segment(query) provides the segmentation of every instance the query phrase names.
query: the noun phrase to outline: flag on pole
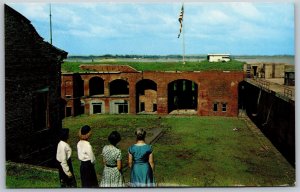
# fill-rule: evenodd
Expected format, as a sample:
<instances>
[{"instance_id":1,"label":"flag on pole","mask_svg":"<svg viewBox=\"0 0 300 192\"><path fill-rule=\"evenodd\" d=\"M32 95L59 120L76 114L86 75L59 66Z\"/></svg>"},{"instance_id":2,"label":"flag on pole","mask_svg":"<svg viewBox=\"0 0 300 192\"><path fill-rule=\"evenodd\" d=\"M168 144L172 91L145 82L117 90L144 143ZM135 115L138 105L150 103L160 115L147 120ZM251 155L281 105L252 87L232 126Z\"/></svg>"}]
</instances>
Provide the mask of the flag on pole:
<instances>
[{"instance_id":1,"label":"flag on pole","mask_svg":"<svg viewBox=\"0 0 300 192\"><path fill-rule=\"evenodd\" d=\"M181 12L180 12L178 20L180 24L180 30L178 36L179 39L182 29L182 27L183 23L182 25L183 21L184 7L182 4Z\"/></svg>"}]
</instances>

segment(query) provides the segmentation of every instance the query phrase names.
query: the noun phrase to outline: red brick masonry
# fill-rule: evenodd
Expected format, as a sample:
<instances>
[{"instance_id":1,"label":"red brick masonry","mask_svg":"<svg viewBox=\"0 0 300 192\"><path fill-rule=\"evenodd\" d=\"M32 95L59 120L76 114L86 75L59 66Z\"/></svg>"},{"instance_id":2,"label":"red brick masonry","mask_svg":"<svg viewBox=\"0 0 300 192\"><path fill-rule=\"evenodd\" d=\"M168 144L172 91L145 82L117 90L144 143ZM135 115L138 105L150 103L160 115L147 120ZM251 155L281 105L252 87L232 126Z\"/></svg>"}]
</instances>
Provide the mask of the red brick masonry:
<instances>
[{"instance_id":1,"label":"red brick masonry","mask_svg":"<svg viewBox=\"0 0 300 192\"><path fill-rule=\"evenodd\" d=\"M104 113L110 113L110 102L114 100L118 100L122 99L128 101L129 105L128 114L134 114L138 113L137 100L144 101L146 96L138 96L136 87L138 83L145 80L149 80L156 85L156 90L150 94L149 100L156 102L157 108L156 113L162 115L169 114L168 105L169 105L168 100L170 92L168 89L169 84L177 80L182 80L191 81L197 85L197 99L196 97L197 106L195 110L195 113L201 116L237 116L238 112L238 86L244 77L244 73L241 71L180 71L147 71L139 72L128 66L112 66L114 65L92 66L81 66L82 69L88 70L92 70L93 72L72 73L66 74L62 74L62 84L61 89L62 97L66 100L67 104L66 107L72 108L71 115L76 115L78 106L76 103L80 102L84 103L84 113L91 114L90 110L91 106L90 104L96 100L103 102L104 106L105 106ZM110 95L110 83L117 79L122 80L128 83L129 93L124 95ZM98 77L103 83L104 94L96 95L89 95L90 81L93 77ZM217 110L212 109L215 103L219 104ZM222 105L226 103L226 110L222 112ZM78 93L77 89L83 89L82 94L75 94ZM78 87L78 77L82 83ZM149 108L146 102L146 111Z\"/></svg>"}]
</instances>

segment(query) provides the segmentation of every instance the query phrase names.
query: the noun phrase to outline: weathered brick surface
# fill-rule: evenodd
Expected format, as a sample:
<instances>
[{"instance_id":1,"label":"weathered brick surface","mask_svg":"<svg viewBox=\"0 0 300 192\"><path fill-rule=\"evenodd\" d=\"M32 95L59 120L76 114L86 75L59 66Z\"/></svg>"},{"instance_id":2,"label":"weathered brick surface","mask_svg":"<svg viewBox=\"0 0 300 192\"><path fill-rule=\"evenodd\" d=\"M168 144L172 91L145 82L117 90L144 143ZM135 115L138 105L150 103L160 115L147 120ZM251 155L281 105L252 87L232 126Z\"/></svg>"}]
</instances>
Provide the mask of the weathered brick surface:
<instances>
[{"instance_id":1,"label":"weathered brick surface","mask_svg":"<svg viewBox=\"0 0 300 192\"><path fill-rule=\"evenodd\" d=\"M151 112L153 111L153 107L152 103L157 103L157 94L155 90L147 89L149 90L145 90L145 94L140 96L139 98L141 102L144 102L145 106L145 112Z\"/></svg>"},{"instance_id":2,"label":"weathered brick surface","mask_svg":"<svg viewBox=\"0 0 300 192\"><path fill-rule=\"evenodd\" d=\"M144 79L148 79L156 83L157 87L157 92L139 99L142 100L146 97L149 100L156 101L157 107L157 114L165 115L169 113L168 108L168 84L174 81L183 79L193 81L198 86L197 110L197 114L201 116L237 116L238 112L238 84L243 80L244 74L243 72L214 71L192 72L159 72L143 71L145 72L127 73L126 72L120 73L101 73L103 72L95 73L85 73L79 74L80 78L84 81L84 97L79 98L84 101L86 106L85 113L89 115L89 104L94 98L89 96L89 80L96 76L104 80L104 95L97 97L105 102L105 112L109 113L109 103L111 100L118 99L109 95L109 83L117 79L123 79L129 83L129 95L122 97L122 99L129 101L130 107L129 113L134 114L137 112L136 104L136 86L138 82ZM63 87L68 84L62 83L62 97L65 98L63 90L72 90L77 86L71 83L70 83L68 87ZM62 74L62 82L72 80L72 74ZM218 111L213 111L213 105L215 102L219 102ZM226 103L226 111L223 113L221 105L222 103ZM146 106L146 110L150 110L150 106ZM157 98L152 98L154 94Z\"/></svg>"},{"instance_id":3,"label":"weathered brick surface","mask_svg":"<svg viewBox=\"0 0 300 192\"><path fill-rule=\"evenodd\" d=\"M50 154L56 144L56 134L61 127L60 106L60 100L61 60L68 54L43 41L29 21L23 16L5 4L5 98L6 134L6 156L7 160L19 161L36 164L39 164L53 158L53 154ZM33 108L34 96L38 90L48 90L48 117L49 121L46 129L40 130L36 130L36 126L34 127Z\"/></svg>"}]
</instances>

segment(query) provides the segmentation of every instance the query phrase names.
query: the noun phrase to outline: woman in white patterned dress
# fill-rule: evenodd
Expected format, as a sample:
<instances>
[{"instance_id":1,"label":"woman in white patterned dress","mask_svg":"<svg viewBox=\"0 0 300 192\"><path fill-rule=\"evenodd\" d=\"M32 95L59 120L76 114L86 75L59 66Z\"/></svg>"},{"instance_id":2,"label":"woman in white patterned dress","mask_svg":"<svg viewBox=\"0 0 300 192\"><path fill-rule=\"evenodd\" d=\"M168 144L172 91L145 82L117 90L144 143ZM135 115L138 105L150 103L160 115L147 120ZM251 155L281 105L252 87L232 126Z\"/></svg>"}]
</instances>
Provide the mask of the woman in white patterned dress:
<instances>
[{"instance_id":1,"label":"woman in white patterned dress","mask_svg":"<svg viewBox=\"0 0 300 192\"><path fill-rule=\"evenodd\" d=\"M100 185L100 187L123 187L125 186L123 181L122 172L121 174L122 166L122 161L121 150L116 147L116 144L121 140L121 136L120 135L117 131L114 131L109 135L108 140L110 143L110 145L105 145L103 148L102 152L104 167L102 178Z\"/></svg>"}]
</instances>

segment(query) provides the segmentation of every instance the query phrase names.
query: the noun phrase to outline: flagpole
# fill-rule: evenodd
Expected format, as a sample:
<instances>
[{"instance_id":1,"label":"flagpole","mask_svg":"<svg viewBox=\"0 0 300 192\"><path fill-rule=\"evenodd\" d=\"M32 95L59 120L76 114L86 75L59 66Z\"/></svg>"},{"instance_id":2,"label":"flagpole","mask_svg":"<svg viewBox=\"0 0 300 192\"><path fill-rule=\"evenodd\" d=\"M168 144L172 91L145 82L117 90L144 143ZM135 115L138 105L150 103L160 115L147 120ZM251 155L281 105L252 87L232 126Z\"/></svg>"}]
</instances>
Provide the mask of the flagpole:
<instances>
[{"instance_id":1,"label":"flagpole","mask_svg":"<svg viewBox=\"0 0 300 192\"><path fill-rule=\"evenodd\" d=\"M185 64L185 44L184 31L184 23L182 20L182 39L183 53L183 64ZM183 7L183 4L182 5Z\"/></svg>"},{"instance_id":2,"label":"flagpole","mask_svg":"<svg viewBox=\"0 0 300 192\"><path fill-rule=\"evenodd\" d=\"M51 11L51 2L49 8L50 13L49 17L50 15L50 43L52 46L52 21L51 16L52 18Z\"/></svg>"},{"instance_id":3,"label":"flagpole","mask_svg":"<svg viewBox=\"0 0 300 192\"><path fill-rule=\"evenodd\" d=\"M178 20L180 24L180 28L178 36L179 39L181 32L182 34L182 50L183 52L182 57L182 61L184 65L185 63L185 46L184 31L183 19L184 17L184 3L182 3L181 12L180 12Z\"/></svg>"}]
</instances>

